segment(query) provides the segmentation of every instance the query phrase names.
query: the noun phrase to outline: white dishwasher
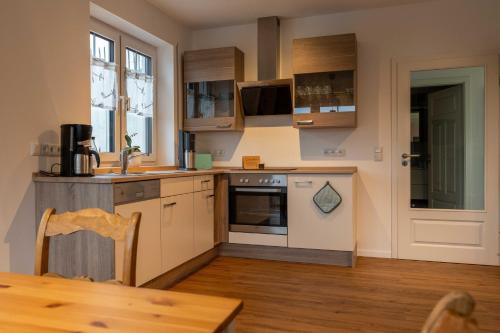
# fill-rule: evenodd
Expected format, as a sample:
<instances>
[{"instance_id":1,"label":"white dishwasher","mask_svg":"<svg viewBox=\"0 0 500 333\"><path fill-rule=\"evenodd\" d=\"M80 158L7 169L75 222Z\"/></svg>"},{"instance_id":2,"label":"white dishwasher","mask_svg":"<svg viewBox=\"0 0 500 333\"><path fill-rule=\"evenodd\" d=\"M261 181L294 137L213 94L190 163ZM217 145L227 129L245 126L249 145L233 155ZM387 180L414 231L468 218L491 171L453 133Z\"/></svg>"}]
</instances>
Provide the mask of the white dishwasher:
<instances>
[{"instance_id":1,"label":"white dishwasher","mask_svg":"<svg viewBox=\"0 0 500 333\"><path fill-rule=\"evenodd\" d=\"M288 247L297 248L344 251L354 251L356 244L356 174L295 174L288 176ZM341 196L341 204L329 213L322 212L313 201L313 197L327 184L331 185L334 190Z\"/></svg>"},{"instance_id":2,"label":"white dishwasher","mask_svg":"<svg viewBox=\"0 0 500 333\"><path fill-rule=\"evenodd\" d=\"M161 223L160 180L152 180L150 181L144 181L120 183L114 185L114 212L126 217L130 217L133 212L140 212L142 215L139 230L136 271L136 285L139 286L162 274L161 264L162 260L161 255ZM123 269L123 242L115 242L115 274L116 278L121 280Z\"/></svg>"}]
</instances>

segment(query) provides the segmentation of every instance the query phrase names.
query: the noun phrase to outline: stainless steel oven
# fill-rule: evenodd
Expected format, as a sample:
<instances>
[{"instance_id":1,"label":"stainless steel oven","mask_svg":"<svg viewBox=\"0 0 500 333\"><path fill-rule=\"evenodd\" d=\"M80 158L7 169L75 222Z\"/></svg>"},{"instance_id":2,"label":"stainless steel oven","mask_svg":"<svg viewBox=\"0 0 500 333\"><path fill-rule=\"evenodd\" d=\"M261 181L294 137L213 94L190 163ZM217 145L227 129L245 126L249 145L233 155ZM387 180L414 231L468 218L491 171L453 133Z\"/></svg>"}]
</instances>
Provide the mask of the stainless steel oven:
<instances>
[{"instance_id":1,"label":"stainless steel oven","mask_svg":"<svg viewBox=\"0 0 500 333\"><path fill-rule=\"evenodd\" d=\"M243 232L287 235L287 175L260 173L249 173L247 174L231 174L229 186L229 230L235 232Z\"/></svg>"}]
</instances>

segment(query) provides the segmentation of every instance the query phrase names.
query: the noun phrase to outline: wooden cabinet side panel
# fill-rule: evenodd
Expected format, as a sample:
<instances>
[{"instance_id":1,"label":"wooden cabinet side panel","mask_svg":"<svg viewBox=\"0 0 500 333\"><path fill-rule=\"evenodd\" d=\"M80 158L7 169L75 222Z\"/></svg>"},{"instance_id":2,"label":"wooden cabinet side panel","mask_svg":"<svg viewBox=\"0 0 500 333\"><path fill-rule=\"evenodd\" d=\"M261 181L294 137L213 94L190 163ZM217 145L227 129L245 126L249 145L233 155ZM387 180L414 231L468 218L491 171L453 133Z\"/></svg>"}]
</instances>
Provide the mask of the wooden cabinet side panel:
<instances>
[{"instance_id":1,"label":"wooden cabinet side panel","mask_svg":"<svg viewBox=\"0 0 500 333\"><path fill-rule=\"evenodd\" d=\"M228 194L229 178L227 174L215 175L215 184L214 188L215 200L215 211L214 213L215 217L214 236L215 244L229 241L229 225L228 227L229 219L229 205Z\"/></svg>"},{"instance_id":2,"label":"wooden cabinet side panel","mask_svg":"<svg viewBox=\"0 0 500 333\"><path fill-rule=\"evenodd\" d=\"M89 231L83 231L68 235L51 237L49 251L49 271L70 277L86 275L100 281L114 278L114 241ZM68 211L74 211L86 208L100 208L109 212L113 213L113 190L111 184L51 183L36 182L35 186L36 206L36 226L38 227L41 218L46 208L55 208L57 213L62 213Z\"/></svg>"},{"instance_id":3,"label":"wooden cabinet side panel","mask_svg":"<svg viewBox=\"0 0 500 333\"><path fill-rule=\"evenodd\" d=\"M189 51L185 51L183 60L184 68L184 82L216 81L219 80L231 80L235 79L235 57L236 49L233 47L228 47L226 48L220 48L201 50Z\"/></svg>"},{"instance_id":4,"label":"wooden cabinet side panel","mask_svg":"<svg viewBox=\"0 0 500 333\"><path fill-rule=\"evenodd\" d=\"M293 56L293 70L294 74L312 73L336 71L349 70L355 70L357 65L357 51L355 34L345 34L343 35L325 36L309 38L294 39L292 48Z\"/></svg>"}]
</instances>

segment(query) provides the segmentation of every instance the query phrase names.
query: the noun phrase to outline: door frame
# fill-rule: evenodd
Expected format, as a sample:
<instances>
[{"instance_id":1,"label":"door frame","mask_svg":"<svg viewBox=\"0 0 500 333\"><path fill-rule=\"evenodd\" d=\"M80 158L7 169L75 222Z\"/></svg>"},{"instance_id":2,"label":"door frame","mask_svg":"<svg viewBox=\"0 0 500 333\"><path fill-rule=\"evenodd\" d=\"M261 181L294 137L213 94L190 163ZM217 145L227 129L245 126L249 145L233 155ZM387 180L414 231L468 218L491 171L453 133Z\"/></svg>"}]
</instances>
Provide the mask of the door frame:
<instances>
[{"instance_id":1,"label":"door frame","mask_svg":"<svg viewBox=\"0 0 500 333\"><path fill-rule=\"evenodd\" d=\"M496 134L498 143L500 141L498 137L500 131L499 84L499 59L499 52L491 55L475 55L459 57L416 58L412 57L391 59L391 180L391 258L398 258L398 175L398 170L401 161L398 141L398 98L399 84L398 80L399 72L403 70L412 71L481 66L485 68L485 138L484 149L485 161L484 165L486 178L489 172L490 176L485 179L485 185L484 210L486 211L493 207L493 220L499 221L498 207L500 203L499 197L491 198L491 187L499 188L499 151L491 148L492 144L487 140ZM500 254L500 250L498 247L496 252ZM490 173L490 169L497 170ZM500 264L500 255L497 264Z\"/></svg>"}]
</instances>

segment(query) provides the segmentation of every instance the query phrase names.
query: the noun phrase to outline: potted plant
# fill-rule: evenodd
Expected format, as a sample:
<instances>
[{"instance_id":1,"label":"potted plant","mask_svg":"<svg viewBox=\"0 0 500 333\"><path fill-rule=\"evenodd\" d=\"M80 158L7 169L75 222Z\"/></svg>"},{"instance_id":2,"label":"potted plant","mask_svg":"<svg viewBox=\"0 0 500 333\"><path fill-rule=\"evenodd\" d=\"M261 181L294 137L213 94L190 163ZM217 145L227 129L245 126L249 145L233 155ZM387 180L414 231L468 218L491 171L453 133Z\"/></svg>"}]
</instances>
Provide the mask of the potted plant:
<instances>
[{"instance_id":1,"label":"potted plant","mask_svg":"<svg viewBox=\"0 0 500 333\"><path fill-rule=\"evenodd\" d=\"M128 150L128 167L140 167L142 162L142 157L143 153L140 151L140 147L138 146L132 146L132 137L137 136L137 132L132 134L127 134L125 135L125 139L127 146L125 149Z\"/></svg>"}]
</instances>

